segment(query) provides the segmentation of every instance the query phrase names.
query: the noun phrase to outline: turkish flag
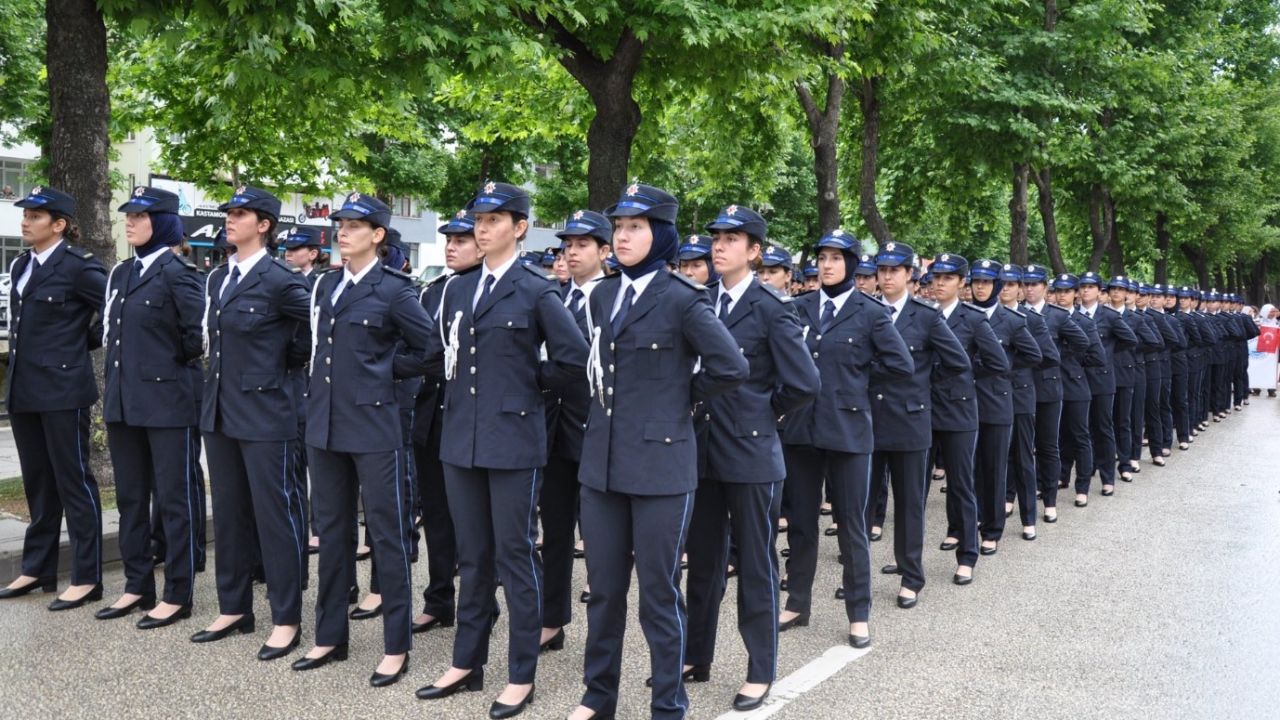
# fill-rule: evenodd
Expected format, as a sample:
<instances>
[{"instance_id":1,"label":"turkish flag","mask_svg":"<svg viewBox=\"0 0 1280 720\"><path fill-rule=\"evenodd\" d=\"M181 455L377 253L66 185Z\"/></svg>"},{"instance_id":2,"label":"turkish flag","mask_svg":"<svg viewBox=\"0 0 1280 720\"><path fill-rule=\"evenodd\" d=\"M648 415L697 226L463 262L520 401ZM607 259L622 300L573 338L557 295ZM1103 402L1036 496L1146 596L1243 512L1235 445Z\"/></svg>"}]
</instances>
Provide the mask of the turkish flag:
<instances>
[{"instance_id":1,"label":"turkish flag","mask_svg":"<svg viewBox=\"0 0 1280 720\"><path fill-rule=\"evenodd\" d=\"M1260 334L1257 340L1257 351L1264 353L1276 353L1280 347L1280 327L1264 326L1259 327Z\"/></svg>"}]
</instances>

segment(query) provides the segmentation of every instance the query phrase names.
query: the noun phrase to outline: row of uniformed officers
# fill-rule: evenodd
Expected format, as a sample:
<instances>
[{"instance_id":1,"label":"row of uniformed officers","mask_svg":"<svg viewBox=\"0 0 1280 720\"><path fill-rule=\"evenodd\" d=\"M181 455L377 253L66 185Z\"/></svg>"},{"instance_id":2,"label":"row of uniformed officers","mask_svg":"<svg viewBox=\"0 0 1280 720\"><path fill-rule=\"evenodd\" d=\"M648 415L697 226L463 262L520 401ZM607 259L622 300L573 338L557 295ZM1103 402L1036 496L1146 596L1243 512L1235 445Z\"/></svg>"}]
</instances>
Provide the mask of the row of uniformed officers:
<instances>
[{"instance_id":1,"label":"row of uniformed officers","mask_svg":"<svg viewBox=\"0 0 1280 720\"><path fill-rule=\"evenodd\" d=\"M301 645L301 593L308 587L308 526L320 540L314 645L293 667L305 671L346 659L358 539L357 505L363 506L376 602L351 617L383 617L384 654L370 681L391 685L407 672L413 633L457 625L450 668L416 694L427 700L482 689L500 585L509 613L507 684L491 705L491 718L514 717L532 701L539 654L562 648L571 610L575 526L584 539L588 581L584 697L571 718L611 717L616 710L632 568L639 579L640 621L651 653L651 716L677 719L689 711L685 683L709 678L727 565L738 575L737 622L750 659L734 709L758 708L776 679L777 633L809 624L823 502L830 497L841 558L849 643L870 644L871 576L869 542L878 540L893 488L895 563L881 570L902 576L898 606L913 608L925 583L921 559L930 470L946 473L948 530L942 548L956 551L955 583L969 584L978 556L995 553L1015 504L1027 539L1034 539L1038 497L1047 523L1057 520L1056 495L1076 467L1076 506L1085 506L1095 471L1107 495L1138 471L1144 437L1156 465L1229 410L1244 401L1240 352L1254 325L1212 295L1198 311L1194 291L1046 272L943 253L932 260L930 300L916 299L920 278L915 251L899 242L861 259L858 240L837 229L816 243L816 289L787 297L791 257L766 243L767 224L751 209L731 204L683 246L676 228L677 200L660 188L632 184L604 214L579 210L559 233L565 282L557 284L516 254L528 224L529 196L518 187L491 181L444 227L449 275L418 293L405 269L386 205L353 192L335 214L341 269L306 274L270 255L281 202L265 190L242 186L225 205L229 261L205 277L171 250L182 239L175 195L141 186L121 209L134 255L108 272L75 242L75 199L53 188L37 188L21 202L26 251L14 262L9 404L32 516L20 576L0 596L56 589L58 525L66 513L74 558L70 585L50 609L76 608L102 597L99 499L88 465L89 407L98 399L88 353L105 346L104 411L120 506L125 592L96 616L107 620L144 609L139 628L163 627L191 615L204 506L198 459L203 439L212 487L219 615L191 640L206 643L255 630L252 584L257 565L265 577L272 629L257 657L283 658ZM426 540L429 581L422 614L413 616L410 564L416 560L418 517ZM784 580L773 551L781 517L790 543ZM162 539L165 582L156 592L151 536ZM321 244L303 228L285 242L291 252ZM687 553L688 606L679 585Z\"/></svg>"}]
</instances>

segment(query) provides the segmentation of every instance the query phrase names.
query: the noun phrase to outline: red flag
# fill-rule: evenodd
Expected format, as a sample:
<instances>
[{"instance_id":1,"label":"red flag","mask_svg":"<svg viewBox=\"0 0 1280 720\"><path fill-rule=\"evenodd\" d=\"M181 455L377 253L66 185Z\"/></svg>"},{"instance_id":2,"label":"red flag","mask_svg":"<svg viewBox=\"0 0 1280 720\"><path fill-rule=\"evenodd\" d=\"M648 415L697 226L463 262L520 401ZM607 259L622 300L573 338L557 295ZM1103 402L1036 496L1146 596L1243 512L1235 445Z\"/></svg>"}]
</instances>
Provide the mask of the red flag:
<instances>
[{"instance_id":1,"label":"red flag","mask_svg":"<svg viewBox=\"0 0 1280 720\"><path fill-rule=\"evenodd\" d=\"M1280 327L1264 326L1259 328L1260 334L1257 340L1257 351L1264 353L1276 353L1280 347Z\"/></svg>"}]
</instances>

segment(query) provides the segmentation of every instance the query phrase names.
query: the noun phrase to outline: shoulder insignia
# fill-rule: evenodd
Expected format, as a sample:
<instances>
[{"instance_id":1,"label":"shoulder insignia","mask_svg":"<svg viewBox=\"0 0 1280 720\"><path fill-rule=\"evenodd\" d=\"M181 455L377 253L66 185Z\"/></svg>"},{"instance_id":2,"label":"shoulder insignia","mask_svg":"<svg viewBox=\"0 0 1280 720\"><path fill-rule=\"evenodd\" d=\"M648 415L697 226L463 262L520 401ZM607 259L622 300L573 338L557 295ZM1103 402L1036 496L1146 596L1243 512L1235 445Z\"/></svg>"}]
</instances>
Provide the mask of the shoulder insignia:
<instances>
[{"instance_id":1,"label":"shoulder insignia","mask_svg":"<svg viewBox=\"0 0 1280 720\"><path fill-rule=\"evenodd\" d=\"M67 252L83 259L88 259L93 258L93 253L77 246L67 244Z\"/></svg>"},{"instance_id":2,"label":"shoulder insignia","mask_svg":"<svg viewBox=\"0 0 1280 720\"><path fill-rule=\"evenodd\" d=\"M889 304L884 302L878 298L859 290L859 293L864 300L876 306L886 308L891 307Z\"/></svg>"},{"instance_id":3,"label":"shoulder insignia","mask_svg":"<svg viewBox=\"0 0 1280 720\"><path fill-rule=\"evenodd\" d=\"M448 281L447 280L454 275L450 273L443 273L429 281L425 286L425 288L433 287Z\"/></svg>"},{"instance_id":4,"label":"shoulder insignia","mask_svg":"<svg viewBox=\"0 0 1280 720\"><path fill-rule=\"evenodd\" d=\"M1027 317L1026 313L1022 312L1022 311L1005 307L1005 309L1017 316L1025 319Z\"/></svg>"},{"instance_id":5,"label":"shoulder insignia","mask_svg":"<svg viewBox=\"0 0 1280 720\"><path fill-rule=\"evenodd\" d=\"M960 304L960 307L964 308L970 311L981 313L985 316L985 311L981 308L971 303L964 302Z\"/></svg>"},{"instance_id":6,"label":"shoulder insignia","mask_svg":"<svg viewBox=\"0 0 1280 720\"><path fill-rule=\"evenodd\" d=\"M793 300L790 296L786 295L771 285L760 283L759 286L764 293L775 300L784 305L793 302Z\"/></svg>"},{"instance_id":7,"label":"shoulder insignia","mask_svg":"<svg viewBox=\"0 0 1280 720\"><path fill-rule=\"evenodd\" d=\"M698 283L678 272L669 272L673 279L697 291L705 292L708 289L705 285Z\"/></svg>"},{"instance_id":8,"label":"shoulder insignia","mask_svg":"<svg viewBox=\"0 0 1280 720\"><path fill-rule=\"evenodd\" d=\"M542 280L549 282L553 281L554 277L549 277L542 268L530 265L526 265L522 263L517 263L519 266L532 275Z\"/></svg>"},{"instance_id":9,"label":"shoulder insignia","mask_svg":"<svg viewBox=\"0 0 1280 720\"><path fill-rule=\"evenodd\" d=\"M936 307L923 300L922 300L915 296L910 296L910 302L917 306L936 312L941 312Z\"/></svg>"},{"instance_id":10,"label":"shoulder insignia","mask_svg":"<svg viewBox=\"0 0 1280 720\"><path fill-rule=\"evenodd\" d=\"M271 256L270 259L276 265L292 273L301 273L300 269L287 263L283 260L277 257Z\"/></svg>"},{"instance_id":11,"label":"shoulder insignia","mask_svg":"<svg viewBox=\"0 0 1280 720\"><path fill-rule=\"evenodd\" d=\"M384 265L383 269L386 273L408 281L413 282L414 278L410 275L400 270Z\"/></svg>"}]
</instances>

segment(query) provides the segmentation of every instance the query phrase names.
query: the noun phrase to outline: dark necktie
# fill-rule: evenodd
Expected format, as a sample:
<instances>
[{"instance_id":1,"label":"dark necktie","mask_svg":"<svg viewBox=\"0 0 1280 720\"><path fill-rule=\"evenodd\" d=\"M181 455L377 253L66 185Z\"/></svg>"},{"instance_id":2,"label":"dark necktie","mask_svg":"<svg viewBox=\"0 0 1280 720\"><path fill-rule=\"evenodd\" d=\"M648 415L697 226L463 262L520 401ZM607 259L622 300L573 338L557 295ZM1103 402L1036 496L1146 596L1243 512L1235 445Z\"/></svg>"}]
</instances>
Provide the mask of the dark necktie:
<instances>
[{"instance_id":1,"label":"dark necktie","mask_svg":"<svg viewBox=\"0 0 1280 720\"><path fill-rule=\"evenodd\" d=\"M490 274L485 278L483 288L480 297L472 311L477 310L485 305L489 297L496 280L494 275Z\"/></svg>"},{"instance_id":2,"label":"dark necktie","mask_svg":"<svg viewBox=\"0 0 1280 720\"><path fill-rule=\"evenodd\" d=\"M220 298L220 304L225 305L234 291L238 284L240 275L239 267L237 265L232 267L229 280Z\"/></svg>"},{"instance_id":3,"label":"dark necktie","mask_svg":"<svg viewBox=\"0 0 1280 720\"><path fill-rule=\"evenodd\" d=\"M144 266L142 261L139 259L133 263L132 276L132 280L140 279L144 271Z\"/></svg>"},{"instance_id":4,"label":"dark necktie","mask_svg":"<svg viewBox=\"0 0 1280 720\"><path fill-rule=\"evenodd\" d=\"M335 308L340 303L342 298L345 296L354 283L348 278L339 288L331 303Z\"/></svg>"},{"instance_id":5,"label":"dark necktie","mask_svg":"<svg viewBox=\"0 0 1280 720\"><path fill-rule=\"evenodd\" d=\"M620 306L611 321L611 328L614 336L616 337L620 330L627 316L635 296L635 286L630 284L625 292Z\"/></svg>"},{"instance_id":6,"label":"dark necktie","mask_svg":"<svg viewBox=\"0 0 1280 720\"><path fill-rule=\"evenodd\" d=\"M570 310L576 314L581 308L581 304L584 298L584 295L581 289L576 288L571 292L570 305Z\"/></svg>"},{"instance_id":7,"label":"dark necktie","mask_svg":"<svg viewBox=\"0 0 1280 720\"><path fill-rule=\"evenodd\" d=\"M721 296L720 304L719 319L726 324L730 313L730 306L732 299L729 294L726 293Z\"/></svg>"},{"instance_id":8,"label":"dark necktie","mask_svg":"<svg viewBox=\"0 0 1280 720\"><path fill-rule=\"evenodd\" d=\"M820 320L820 331L825 333L829 328L834 320L835 310L835 304L833 300L828 300L824 305L824 310Z\"/></svg>"}]
</instances>

